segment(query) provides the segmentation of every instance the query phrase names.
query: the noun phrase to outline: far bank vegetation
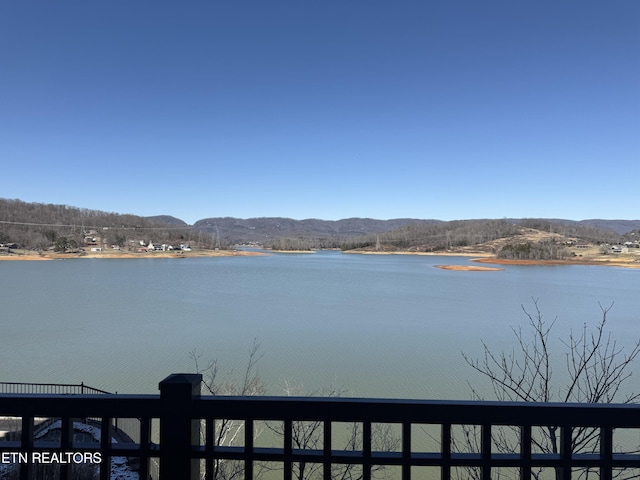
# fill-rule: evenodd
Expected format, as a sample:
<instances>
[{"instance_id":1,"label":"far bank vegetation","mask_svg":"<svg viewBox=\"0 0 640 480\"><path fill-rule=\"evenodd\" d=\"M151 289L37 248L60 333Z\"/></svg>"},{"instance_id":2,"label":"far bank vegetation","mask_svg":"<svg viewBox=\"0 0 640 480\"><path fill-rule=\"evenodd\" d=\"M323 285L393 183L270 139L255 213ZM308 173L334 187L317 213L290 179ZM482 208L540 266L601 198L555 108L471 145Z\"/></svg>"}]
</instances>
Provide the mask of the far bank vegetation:
<instances>
[{"instance_id":1,"label":"far bank vegetation","mask_svg":"<svg viewBox=\"0 0 640 480\"><path fill-rule=\"evenodd\" d=\"M141 217L136 215L111 213L62 205L31 203L0 198L0 254L11 248L40 251L51 250L70 253L89 248L114 248L137 251L144 244L171 246L187 244L199 249L229 249L233 244L269 248L278 251L308 251L320 249L333 249L369 253L482 253L513 260L561 260L577 254L575 245L600 247L603 253L620 253L611 247L626 244L637 248L640 234L636 229L623 235L609 228L599 228L583 222L540 219L491 219L447 221L407 219L381 220L358 218L328 221L314 219L298 220L283 218L267 218L241 219L222 217L198 221L193 226L173 217ZM631 229L634 222L626 222Z\"/></svg>"},{"instance_id":2,"label":"far bank vegetation","mask_svg":"<svg viewBox=\"0 0 640 480\"><path fill-rule=\"evenodd\" d=\"M116 248L126 250L132 250L140 247L142 241L146 246L150 243L171 245L188 244L205 248L214 248L222 244L214 234L193 229L185 224L170 224L157 219L127 214L120 214L53 204L30 203L17 200L0 199L0 244L4 245L8 244L23 250L43 251L50 250L65 253L75 253L82 249L97 248Z\"/></svg>"},{"instance_id":3,"label":"far bank vegetation","mask_svg":"<svg viewBox=\"0 0 640 480\"><path fill-rule=\"evenodd\" d=\"M388 232L347 240L341 246L342 250L349 250L356 249L385 251L404 250L418 252L430 252L445 251L450 249L482 244L502 238L515 236L519 230L515 224L502 220L461 220L434 224L430 223L417 223Z\"/></svg>"},{"instance_id":4,"label":"far bank vegetation","mask_svg":"<svg viewBox=\"0 0 640 480\"><path fill-rule=\"evenodd\" d=\"M344 251L354 250L366 252L393 252L398 251L417 252L488 253L504 259L527 260L564 260L574 255L570 247L579 244L593 244L618 243L623 241L624 237L612 231L581 225L567 225L536 219L524 219L516 222L505 220L466 220L427 224L418 223L384 233L354 238L342 243L340 248Z\"/></svg>"}]
</instances>

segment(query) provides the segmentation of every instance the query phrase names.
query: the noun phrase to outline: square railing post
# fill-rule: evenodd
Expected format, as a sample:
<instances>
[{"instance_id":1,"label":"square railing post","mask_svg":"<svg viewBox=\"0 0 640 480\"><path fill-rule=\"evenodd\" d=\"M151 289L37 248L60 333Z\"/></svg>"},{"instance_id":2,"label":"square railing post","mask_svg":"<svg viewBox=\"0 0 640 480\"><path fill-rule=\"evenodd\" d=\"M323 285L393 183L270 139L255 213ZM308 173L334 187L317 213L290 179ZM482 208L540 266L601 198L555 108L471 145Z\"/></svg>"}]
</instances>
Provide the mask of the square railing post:
<instances>
[{"instance_id":1,"label":"square railing post","mask_svg":"<svg viewBox=\"0 0 640 480\"><path fill-rule=\"evenodd\" d=\"M22 452L32 455L34 444L34 417L30 415L22 417L21 447ZM31 476L33 470L30 462L22 463L20 470L20 480L28 480Z\"/></svg>"},{"instance_id":2,"label":"square railing post","mask_svg":"<svg viewBox=\"0 0 640 480\"><path fill-rule=\"evenodd\" d=\"M193 457L194 446L200 445L200 420L192 418L193 399L200 398L202 375L198 374L172 374L159 383L162 414L160 420L160 480L174 480L178 479L193 480L200 480L200 460Z\"/></svg>"}]
</instances>

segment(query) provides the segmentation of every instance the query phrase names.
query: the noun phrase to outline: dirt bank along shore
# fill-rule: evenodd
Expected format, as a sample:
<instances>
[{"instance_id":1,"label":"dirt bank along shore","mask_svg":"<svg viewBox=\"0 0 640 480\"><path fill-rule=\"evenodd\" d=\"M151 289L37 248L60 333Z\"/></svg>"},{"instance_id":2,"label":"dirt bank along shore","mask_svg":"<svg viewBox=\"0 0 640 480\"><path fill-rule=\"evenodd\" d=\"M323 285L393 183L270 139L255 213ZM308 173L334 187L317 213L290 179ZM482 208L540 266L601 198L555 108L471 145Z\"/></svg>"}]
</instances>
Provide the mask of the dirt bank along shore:
<instances>
[{"instance_id":1,"label":"dirt bank along shore","mask_svg":"<svg viewBox=\"0 0 640 480\"><path fill-rule=\"evenodd\" d=\"M0 261L4 260L27 261L38 261L85 258L116 259L161 258L182 258L205 257L242 256L253 256L264 255L264 253L251 251L235 250L195 250L188 252L181 251L157 252L130 252L114 250L110 250L99 252L66 253L52 252L38 252L17 250L10 254L0 255Z\"/></svg>"},{"instance_id":2,"label":"dirt bank along shore","mask_svg":"<svg viewBox=\"0 0 640 480\"><path fill-rule=\"evenodd\" d=\"M473 265L469 266L463 265L435 265L435 267L446 270L461 271L497 271L504 270L504 268L490 267L473 266Z\"/></svg>"},{"instance_id":3,"label":"dirt bank along shore","mask_svg":"<svg viewBox=\"0 0 640 480\"><path fill-rule=\"evenodd\" d=\"M621 256L604 255L597 257L586 258L576 257L565 260L522 260L500 259L493 257L474 258L472 261L476 262L503 265L585 265L608 266L613 266L631 268L640 268L640 263L638 257L634 256Z\"/></svg>"}]
</instances>

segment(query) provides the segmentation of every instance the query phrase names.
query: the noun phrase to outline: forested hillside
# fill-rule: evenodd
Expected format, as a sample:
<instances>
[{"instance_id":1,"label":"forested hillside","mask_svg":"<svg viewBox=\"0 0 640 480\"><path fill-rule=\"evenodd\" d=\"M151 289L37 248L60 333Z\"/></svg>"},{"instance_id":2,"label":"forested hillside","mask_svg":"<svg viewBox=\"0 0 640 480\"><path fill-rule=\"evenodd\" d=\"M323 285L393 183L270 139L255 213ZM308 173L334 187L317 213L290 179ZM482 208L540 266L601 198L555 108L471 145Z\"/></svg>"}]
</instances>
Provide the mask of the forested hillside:
<instances>
[{"instance_id":1,"label":"forested hillside","mask_svg":"<svg viewBox=\"0 0 640 480\"><path fill-rule=\"evenodd\" d=\"M585 226L572 221L565 225L560 222L541 219L520 219L486 220L460 220L427 225L418 223L380 234L370 235L354 238L342 244L342 250L352 250L388 252L396 251L429 252L490 253L502 258L517 259L563 259L573 255L569 247L579 244L592 245L619 243L626 239L635 240L634 235L622 236L611 230Z\"/></svg>"},{"instance_id":2,"label":"forested hillside","mask_svg":"<svg viewBox=\"0 0 640 480\"><path fill-rule=\"evenodd\" d=\"M405 226L418 223L423 224L439 224L444 222L436 220L401 219L381 220L366 218L350 218L332 221L332 220L311 219L297 220L279 217L270 217L243 219L228 217L220 217L200 220L193 225L212 234L217 233L233 244L258 244L281 250L301 250L317 248L340 248L342 244L352 238L370 234L387 232Z\"/></svg>"},{"instance_id":3,"label":"forested hillside","mask_svg":"<svg viewBox=\"0 0 640 480\"><path fill-rule=\"evenodd\" d=\"M501 238L513 236L518 232L518 228L514 223L501 220L462 220L433 224L416 223L382 234L370 235L357 238L343 244L342 248L346 250L355 248L364 249L391 249L415 251L435 251L448 250L452 248L483 244Z\"/></svg>"},{"instance_id":4,"label":"forested hillside","mask_svg":"<svg viewBox=\"0 0 640 480\"><path fill-rule=\"evenodd\" d=\"M0 199L0 244L12 243L23 249L45 250L51 248L62 250L75 249L94 242L86 239L100 237L100 243L125 247L132 242L149 241L164 243L184 243L193 238L198 238L198 234L182 222L182 227L155 219L146 218L129 214L120 214L60 205L23 202L19 200Z\"/></svg>"},{"instance_id":5,"label":"forested hillside","mask_svg":"<svg viewBox=\"0 0 640 480\"><path fill-rule=\"evenodd\" d=\"M592 220L580 222L556 219L492 219L451 221L408 219L379 220L366 218L351 218L333 221L314 219L297 220L279 217L242 219L227 217L210 218L201 220L190 226L181 220L171 216L142 217L130 214L119 214L62 205L31 203L15 200L0 199L0 244L11 244L23 249L67 251L96 244L135 249L141 242L159 244L189 244L202 248L225 248L231 245L246 244L281 250L308 250L324 248L339 248L345 251L350 250L386 252L403 251L412 252L479 252L490 253L504 258L529 259L565 258L572 253L566 247L577 244L600 245L627 242L637 244L637 231L628 231L624 236L614 229L597 227L602 224L620 229L640 226L638 221L602 221Z\"/></svg>"}]
</instances>

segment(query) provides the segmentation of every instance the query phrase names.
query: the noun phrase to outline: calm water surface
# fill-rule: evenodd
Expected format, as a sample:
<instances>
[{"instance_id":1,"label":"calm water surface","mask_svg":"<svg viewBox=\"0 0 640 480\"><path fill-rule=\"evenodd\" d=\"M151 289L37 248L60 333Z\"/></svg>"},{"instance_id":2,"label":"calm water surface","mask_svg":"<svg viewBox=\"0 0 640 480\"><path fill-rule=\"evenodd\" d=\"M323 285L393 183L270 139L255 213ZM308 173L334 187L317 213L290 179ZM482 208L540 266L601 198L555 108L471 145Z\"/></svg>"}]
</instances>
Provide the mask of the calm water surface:
<instances>
[{"instance_id":1,"label":"calm water surface","mask_svg":"<svg viewBox=\"0 0 640 480\"><path fill-rule=\"evenodd\" d=\"M7 381L46 382L80 382L120 393L156 393L158 382L170 373L195 369L189 352L201 353L201 363L217 357L222 373L239 375L255 338L261 345L260 371L272 394L280 394L285 381L308 391L330 386L346 389L351 396L439 398L469 398L468 382L482 384L460 357L463 351L474 357L481 355L481 339L498 348L511 348L513 337L510 326L525 325L521 304L530 305L534 296L549 320L557 316L556 337L581 328L584 322L597 322L601 315L598 304L616 303L609 316L611 331L623 342L640 337L640 270L584 266L509 266L498 272L444 271L433 266L440 264L469 264L469 259L456 257L346 255L334 251L312 254L221 258L112 260L88 259L41 262L0 262L0 318L3 342L0 352L0 379Z\"/></svg>"}]
</instances>

